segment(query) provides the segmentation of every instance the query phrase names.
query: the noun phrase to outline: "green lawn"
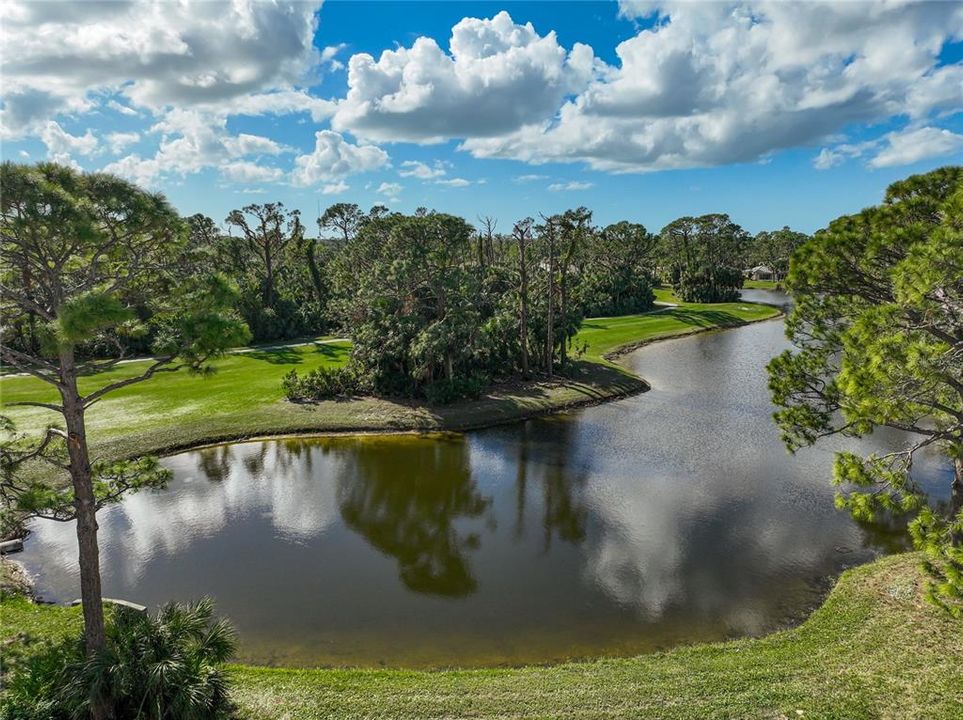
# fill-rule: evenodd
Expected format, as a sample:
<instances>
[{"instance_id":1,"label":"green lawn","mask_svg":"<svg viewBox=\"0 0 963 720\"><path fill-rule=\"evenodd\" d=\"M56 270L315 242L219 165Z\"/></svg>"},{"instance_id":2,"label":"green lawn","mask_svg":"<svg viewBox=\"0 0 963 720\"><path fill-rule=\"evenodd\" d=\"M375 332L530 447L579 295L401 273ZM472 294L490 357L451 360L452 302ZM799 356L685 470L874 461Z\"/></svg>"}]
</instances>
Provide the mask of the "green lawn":
<instances>
[{"instance_id":1,"label":"green lawn","mask_svg":"<svg viewBox=\"0 0 963 720\"><path fill-rule=\"evenodd\" d=\"M745 279L743 285L743 287L747 289L763 289L772 290L780 288L780 284L772 280L757 280Z\"/></svg>"},{"instance_id":2,"label":"green lawn","mask_svg":"<svg viewBox=\"0 0 963 720\"><path fill-rule=\"evenodd\" d=\"M244 414L254 404L277 404L282 398L281 379L289 370L308 371L324 365L344 364L351 350L349 341L250 350L229 355L215 362L216 372L209 376L193 375L184 370L159 374L150 380L123 388L105 397L87 415L88 430L96 437L149 430L170 423L189 422L206 417ZM33 377L20 376L0 378L3 405L23 400L57 401L58 395L52 387ZM108 372L81 379L80 392L87 393L107 383L141 373L149 365L148 360L123 364ZM43 408L8 408L20 429L42 428L54 415Z\"/></svg>"},{"instance_id":3,"label":"green lawn","mask_svg":"<svg viewBox=\"0 0 963 720\"><path fill-rule=\"evenodd\" d=\"M801 626L765 637L680 648L656 655L539 667L425 672L398 670L298 670L235 666L232 670L235 697L244 720L299 720L363 718L637 718L703 720L730 718L859 720L873 718L947 720L963 717L963 625L921 599L922 580L916 555L897 555L845 572L825 603ZM80 616L77 608L32 605L21 599L8 597L0 605L1 644L8 649L12 642L23 644L78 631Z\"/></svg>"},{"instance_id":4,"label":"green lawn","mask_svg":"<svg viewBox=\"0 0 963 720\"><path fill-rule=\"evenodd\" d=\"M777 315L775 308L746 302L711 305L684 304L641 315L585 320L575 344L588 343L587 352L566 381L513 383L495 388L480 400L443 407L373 398L295 405L282 400L281 377L290 370L307 371L320 366L346 363L351 347L348 342L318 342L296 346L259 348L233 354L214 362L215 374L203 378L182 371L167 373L108 395L88 412L87 422L91 443L98 457L115 458L169 451L203 443L265 435L314 431L463 429L516 419L624 395L644 389L644 383L602 357L622 346L637 344L668 336L733 325ZM31 376L0 377L0 399L21 432L37 432L58 417L45 409L5 406L21 400L49 401L57 398L54 389ZM81 392L89 392L107 382L139 373L146 362L132 362L100 375L83 379ZM660 299L675 302L669 291L660 291Z\"/></svg>"},{"instance_id":5,"label":"green lawn","mask_svg":"<svg viewBox=\"0 0 963 720\"><path fill-rule=\"evenodd\" d=\"M682 303L668 290L661 289L656 293L657 301L676 303L676 307L667 307L639 315L585 319L576 338L576 343L587 342L586 360L600 361L608 354L625 347L629 347L667 337L720 327L730 327L775 316L779 312L770 306L751 303L732 303L710 304Z\"/></svg>"}]
</instances>

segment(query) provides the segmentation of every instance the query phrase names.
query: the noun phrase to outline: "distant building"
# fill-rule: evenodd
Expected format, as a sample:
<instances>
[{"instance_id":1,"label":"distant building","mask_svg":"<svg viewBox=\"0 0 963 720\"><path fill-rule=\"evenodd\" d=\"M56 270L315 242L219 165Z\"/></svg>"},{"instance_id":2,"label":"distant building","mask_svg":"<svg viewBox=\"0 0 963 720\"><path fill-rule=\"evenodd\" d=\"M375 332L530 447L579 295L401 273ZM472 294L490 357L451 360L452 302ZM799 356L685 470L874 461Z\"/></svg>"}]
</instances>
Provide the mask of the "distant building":
<instances>
[{"instance_id":1,"label":"distant building","mask_svg":"<svg viewBox=\"0 0 963 720\"><path fill-rule=\"evenodd\" d=\"M746 278L754 280L772 280L774 277L774 272L770 267L763 265L759 265L752 268L744 270L743 273Z\"/></svg>"}]
</instances>

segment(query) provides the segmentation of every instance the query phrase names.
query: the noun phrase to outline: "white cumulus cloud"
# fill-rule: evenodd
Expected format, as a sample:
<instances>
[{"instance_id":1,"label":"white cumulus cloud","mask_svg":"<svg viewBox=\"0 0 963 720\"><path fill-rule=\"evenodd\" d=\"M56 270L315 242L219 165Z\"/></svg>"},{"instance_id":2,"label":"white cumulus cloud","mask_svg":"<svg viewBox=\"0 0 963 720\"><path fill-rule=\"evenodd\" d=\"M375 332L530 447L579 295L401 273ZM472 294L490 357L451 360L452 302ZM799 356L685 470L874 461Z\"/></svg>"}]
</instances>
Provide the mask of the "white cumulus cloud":
<instances>
[{"instance_id":1,"label":"white cumulus cloud","mask_svg":"<svg viewBox=\"0 0 963 720\"><path fill-rule=\"evenodd\" d=\"M436 161L432 167L423 162L407 160L401 163L401 170L397 173L403 177L413 177L424 180L441 177L446 174L445 164L440 161Z\"/></svg>"},{"instance_id":2,"label":"white cumulus cloud","mask_svg":"<svg viewBox=\"0 0 963 720\"><path fill-rule=\"evenodd\" d=\"M9 0L0 6L0 40L3 44L4 107L3 121L7 137L17 137L58 112L91 110L100 92L115 91L132 105L158 111L171 106L184 107L222 103L272 89L293 87L320 58L313 44L318 2L281 3L240 0L204 2L149 0L130 0L122 2L37 2ZM122 113L125 106L114 101L112 107Z\"/></svg>"},{"instance_id":3,"label":"white cumulus cloud","mask_svg":"<svg viewBox=\"0 0 963 720\"><path fill-rule=\"evenodd\" d=\"M388 154L383 150L372 145L358 145L350 143L341 134L328 130L322 130L315 134L316 141L314 150L310 153L298 156L295 160L295 166L292 176L293 184L301 186L308 186L324 181L336 180L348 175L377 169L387 164L389 159Z\"/></svg>"},{"instance_id":4,"label":"white cumulus cloud","mask_svg":"<svg viewBox=\"0 0 963 720\"><path fill-rule=\"evenodd\" d=\"M98 148L99 142L89 128L83 136L72 135L65 131L56 121L49 121L40 129L39 137L46 146L51 157L69 156L75 153L86 156L93 154Z\"/></svg>"},{"instance_id":5,"label":"white cumulus cloud","mask_svg":"<svg viewBox=\"0 0 963 720\"><path fill-rule=\"evenodd\" d=\"M959 153L963 152L963 135L932 127L925 127L908 131L891 133L884 137L885 145L868 163L871 167L879 168L911 164L923 159Z\"/></svg>"},{"instance_id":6,"label":"white cumulus cloud","mask_svg":"<svg viewBox=\"0 0 963 720\"><path fill-rule=\"evenodd\" d=\"M119 154L129 146L137 142L140 138L140 134L136 132L113 132L106 135L105 139L112 154Z\"/></svg>"},{"instance_id":7,"label":"white cumulus cloud","mask_svg":"<svg viewBox=\"0 0 963 720\"><path fill-rule=\"evenodd\" d=\"M526 124L552 118L565 96L583 89L590 79L596 64L591 47L577 43L569 53L559 45L554 31L540 36L530 23L519 25L504 10L490 19L465 18L453 27L447 53L433 38L419 37L411 46L384 51L377 60L366 53L353 55L348 62L348 91L332 118L332 126L372 140L431 142L453 137L485 137L509 132Z\"/></svg>"},{"instance_id":8,"label":"white cumulus cloud","mask_svg":"<svg viewBox=\"0 0 963 720\"><path fill-rule=\"evenodd\" d=\"M227 179L235 182L250 183L260 183L277 181L283 177L283 171L277 168L260 165L249 161L236 161L220 166L221 174Z\"/></svg>"},{"instance_id":9,"label":"white cumulus cloud","mask_svg":"<svg viewBox=\"0 0 963 720\"><path fill-rule=\"evenodd\" d=\"M591 182L571 181L570 182L560 183L553 183L548 186L548 190L553 192L564 191L588 190L595 185Z\"/></svg>"},{"instance_id":10,"label":"white cumulus cloud","mask_svg":"<svg viewBox=\"0 0 963 720\"><path fill-rule=\"evenodd\" d=\"M350 189L349 185L343 181L338 181L338 182L326 184L322 186L321 192L325 195L340 194Z\"/></svg>"},{"instance_id":11,"label":"white cumulus cloud","mask_svg":"<svg viewBox=\"0 0 963 720\"><path fill-rule=\"evenodd\" d=\"M617 46L618 63L607 68L577 96L564 102L557 115L493 137L469 136L461 146L479 157L513 158L531 162L582 161L599 170L640 171L706 166L755 161L781 149L817 143L853 123L870 123L904 115L912 120L959 111L963 104L963 65L939 65L940 50L946 42L963 35L963 5L956 3L735 3L643 3L622 6L623 13L660 14L660 21Z\"/></svg>"},{"instance_id":12,"label":"white cumulus cloud","mask_svg":"<svg viewBox=\"0 0 963 720\"><path fill-rule=\"evenodd\" d=\"M386 196L389 200L396 201L403 188L399 183L382 182L377 189L376 192Z\"/></svg>"}]
</instances>

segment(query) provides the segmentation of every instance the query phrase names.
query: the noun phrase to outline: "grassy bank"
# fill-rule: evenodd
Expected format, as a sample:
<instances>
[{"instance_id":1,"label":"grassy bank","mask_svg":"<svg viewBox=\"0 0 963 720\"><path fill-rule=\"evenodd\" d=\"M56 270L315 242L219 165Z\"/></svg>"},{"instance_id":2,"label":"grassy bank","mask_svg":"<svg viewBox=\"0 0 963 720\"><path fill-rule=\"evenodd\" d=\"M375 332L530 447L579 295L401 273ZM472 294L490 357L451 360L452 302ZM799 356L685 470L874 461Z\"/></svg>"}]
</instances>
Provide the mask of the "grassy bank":
<instances>
[{"instance_id":1,"label":"grassy bank","mask_svg":"<svg viewBox=\"0 0 963 720\"><path fill-rule=\"evenodd\" d=\"M276 434L317 431L468 429L618 397L644 389L644 382L603 357L621 346L718 327L725 327L772 317L778 312L768 306L746 303L712 305L685 304L640 315L585 320L575 345L588 347L568 379L554 382L511 383L494 387L480 400L441 407L373 398L324 402L314 405L293 405L282 400L281 377L292 369L303 371L346 363L351 348L348 342L322 342L293 346L255 349L223 358L215 363L216 373L210 377L200 378L184 372L163 373L144 383L126 387L106 397L89 412L87 423L92 445L101 457L115 458L168 451L208 442ZM25 400L56 401L56 392L33 377L18 376L0 378L0 392L4 404ZM58 416L41 408L10 407L5 409L22 431L39 431ZM145 364L132 362L83 380L80 390L87 393L107 382L141 372Z\"/></svg>"},{"instance_id":2,"label":"grassy bank","mask_svg":"<svg viewBox=\"0 0 963 720\"><path fill-rule=\"evenodd\" d=\"M743 287L747 289L759 289L772 290L779 289L781 283L771 280L754 280L749 279L744 280Z\"/></svg>"},{"instance_id":3,"label":"grassy bank","mask_svg":"<svg viewBox=\"0 0 963 720\"><path fill-rule=\"evenodd\" d=\"M245 720L314 720L322 718L658 718L662 719L759 718L834 718L850 720L877 718L942 720L963 717L963 625L926 603L921 596L922 580L916 555L897 555L846 572L820 608L799 627L765 637L681 648L654 655L543 667L427 672L395 670L296 670L235 666L232 671L237 701ZM8 649L12 642L33 644L42 638L76 632L81 619L77 608L33 605L18 597L2 601L2 645Z\"/></svg>"}]
</instances>

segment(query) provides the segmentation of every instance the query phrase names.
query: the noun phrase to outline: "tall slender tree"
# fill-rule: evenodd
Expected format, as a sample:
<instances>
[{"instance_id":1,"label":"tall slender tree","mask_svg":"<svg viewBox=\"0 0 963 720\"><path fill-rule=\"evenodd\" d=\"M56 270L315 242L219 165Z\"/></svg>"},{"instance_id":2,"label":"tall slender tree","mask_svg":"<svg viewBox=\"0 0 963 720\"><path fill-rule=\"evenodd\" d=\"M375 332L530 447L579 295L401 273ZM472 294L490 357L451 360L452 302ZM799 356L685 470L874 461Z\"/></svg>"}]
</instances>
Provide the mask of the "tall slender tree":
<instances>
[{"instance_id":1,"label":"tall slender tree","mask_svg":"<svg viewBox=\"0 0 963 720\"><path fill-rule=\"evenodd\" d=\"M533 226L533 218L526 218L514 224L512 234L518 246L519 280L519 331L522 371L523 377L528 378L530 373L529 364L528 331L529 297L528 282L527 247L531 237Z\"/></svg>"},{"instance_id":2,"label":"tall slender tree","mask_svg":"<svg viewBox=\"0 0 963 720\"><path fill-rule=\"evenodd\" d=\"M4 500L16 511L63 520L76 520L86 648L92 654L105 646L96 510L128 491L166 481L166 472L150 459L121 463L98 461L91 456L86 425L86 413L105 396L119 389L183 367L200 370L227 347L247 341L247 328L228 310L234 298L230 285L221 276L182 276L179 255L187 240L187 226L161 195L149 193L108 174L84 174L56 164L18 165L7 162L0 169L0 247L3 261L0 273L0 356L3 362L55 388L59 401L12 403L36 406L52 412L59 421L35 441L6 439L1 456ZM141 372L106 381L83 394L77 382L82 377L97 378L120 362L122 355L99 361L84 353L84 348L104 333L138 333L147 321L154 327L154 357ZM40 340L35 350L13 347L6 342L6 328L21 323L27 316L35 319ZM30 460L46 461L55 473L48 482L18 471ZM134 302L149 315L145 320L133 311ZM107 717L110 708L97 708L95 715Z\"/></svg>"},{"instance_id":3,"label":"tall slender tree","mask_svg":"<svg viewBox=\"0 0 963 720\"><path fill-rule=\"evenodd\" d=\"M303 235L304 229L300 221L300 213L296 210L286 212L282 203L252 204L230 212L225 221L229 227L238 229L242 238L259 261L257 271L260 275L262 290L262 301L265 308L275 307L276 295L277 274L284 257L284 252L290 243L297 245Z\"/></svg>"},{"instance_id":4,"label":"tall slender tree","mask_svg":"<svg viewBox=\"0 0 963 720\"><path fill-rule=\"evenodd\" d=\"M322 232L327 230L335 232L334 239L342 243L347 243L357 234L358 230L365 219L365 215L355 203L337 203L327 208L318 219L318 225Z\"/></svg>"},{"instance_id":5,"label":"tall slender tree","mask_svg":"<svg viewBox=\"0 0 963 720\"><path fill-rule=\"evenodd\" d=\"M557 233L557 221L555 217L543 218L545 220L543 231L547 246L547 272L548 276L547 289L546 336L545 349L547 377L552 378L554 371L554 313Z\"/></svg>"},{"instance_id":6,"label":"tall slender tree","mask_svg":"<svg viewBox=\"0 0 963 720\"><path fill-rule=\"evenodd\" d=\"M572 322L570 300L570 296L573 274L577 272L576 263L592 231L591 226L592 212L584 206L564 212L559 219L560 239L562 248L559 266L559 313L565 326ZM563 332L560 348L560 364L564 370L567 360L568 334Z\"/></svg>"}]
</instances>

